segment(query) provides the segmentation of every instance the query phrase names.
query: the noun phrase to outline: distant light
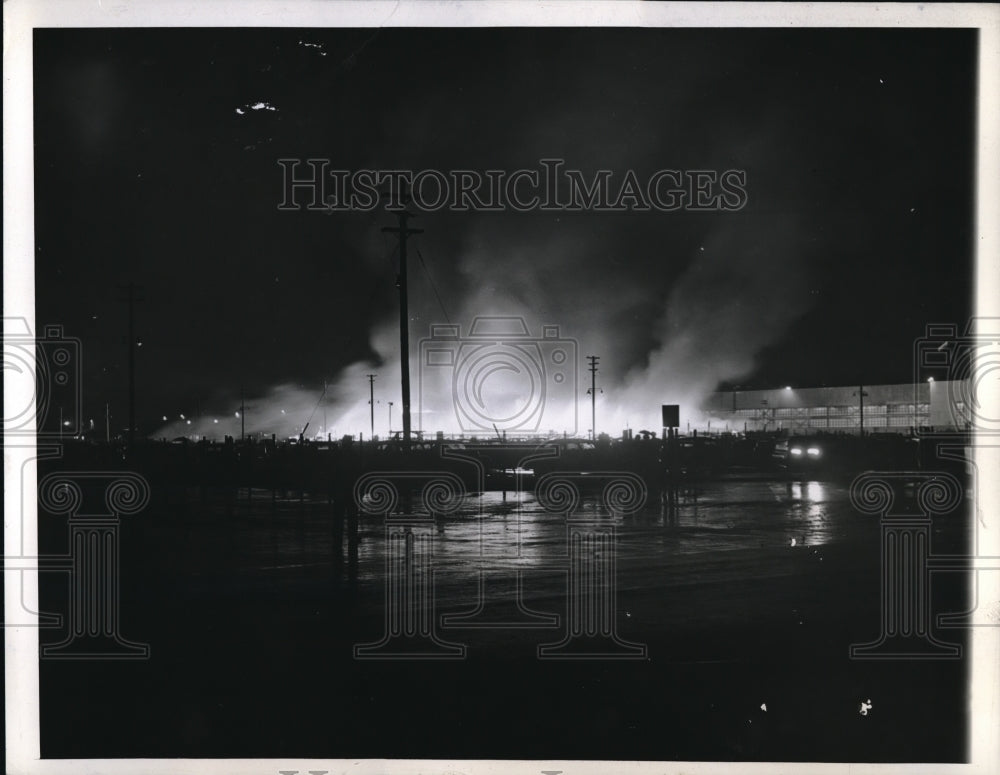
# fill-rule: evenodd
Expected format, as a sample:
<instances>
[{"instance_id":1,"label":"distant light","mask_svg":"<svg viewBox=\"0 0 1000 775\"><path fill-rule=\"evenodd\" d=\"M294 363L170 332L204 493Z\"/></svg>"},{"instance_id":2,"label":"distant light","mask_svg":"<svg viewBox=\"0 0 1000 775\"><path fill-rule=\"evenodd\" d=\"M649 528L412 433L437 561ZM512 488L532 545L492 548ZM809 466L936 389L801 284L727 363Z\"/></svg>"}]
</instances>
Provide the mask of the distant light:
<instances>
[{"instance_id":1,"label":"distant light","mask_svg":"<svg viewBox=\"0 0 1000 775\"><path fill-rule=\"evenodd\" d=\"M179 416L182 420L186 419L184 414L180 414Z\"/></svg>"},{"instance_id":2,"label":"distant light","mask_svg":"<svg viewBox=\"0 0 1000 775\"><path fill-rule=\"evenodd\" d=\"M792 387L790 386L786 386L785 389L787 391L791 391L792 389Z\"/></svg>"},{"instance_id":3,"label":"distant light","mask_svg":"<svg viewBox=\"0 0 1000 775\"><path fill-rule=\"evenodd\" d=\"M285 414L286 413L284 409L282 409L281 412L283 414Z\"/></svg>"},{"instance_id":4,"label":"distant light","mask_svg":"<svg viewBox=\"0 0 1000 775\"><path fill-rule=\"evenodd\" d=\"M213 423L216 424L218 423L218 419L213 419Z\"/></svg>"},{"instance_id":5,"label":"distant light","mask_svg":"<svg viewBox=\"0 0 1000 775\"><path fill-rule=\"evenodd\" d=\"M808 455L812 456L816 456L818 457L821 453L820 449L815 447L810 447L807 451Z\"/></svg>"},{"instance_id":6,"label":"distant light","mask_svg":"<svg viewBox=\"0 0 1000 775\"><path fill-rule=\"evenodd\" d=\"M928 383L932 383L935 381L933 377L928 377L927 381Z\"/></svg>"},{"instance_id":7,"label":"distant light","mask_svg":"<svg viewBox=\"0 0 1000 775\"><path fill-rule=\"evenodd\" d=\"M192 421L188 420L186 422L187 425L190 425Z\"/></svg>"},{"instance_id":8,"label":"distant light","mask_svg":"<svg viewBox=\"0 0 1000 775\"><path fill-rule=\"evenodd\" d=\"M64 427L69 427L71 423L69 422L71 421L64 421L63 423Z\"/></svg>"},{"instance_id":9,"label":"distant light","mask_svg":"<svg viewBox=\"0 0 1000 775\"><path fill-rule=\"evenodd\" d=\"M240 413L238 412L239 411L235 412L235 417L238 418L240 417Z\"/></svg>"},{"instance_id":10,"label":"distant light","mask_svg":"<svg viewBox=\"0 0 1000 775\"><path fill-rule=\"evenodd\" d=\"M164 422L168 420L167 416L163 416L162 419Z\"/></svg>"},{"instance_id":11,"label":"distant light","mask_svg":"<svg viewBox=\"0 0 1000 775\"><path fill-rule=\"evenodd\" d=\"M799 448L793 448L789 451L792 455L801 456L803 451Z\"/></svg>"}]
</instances>

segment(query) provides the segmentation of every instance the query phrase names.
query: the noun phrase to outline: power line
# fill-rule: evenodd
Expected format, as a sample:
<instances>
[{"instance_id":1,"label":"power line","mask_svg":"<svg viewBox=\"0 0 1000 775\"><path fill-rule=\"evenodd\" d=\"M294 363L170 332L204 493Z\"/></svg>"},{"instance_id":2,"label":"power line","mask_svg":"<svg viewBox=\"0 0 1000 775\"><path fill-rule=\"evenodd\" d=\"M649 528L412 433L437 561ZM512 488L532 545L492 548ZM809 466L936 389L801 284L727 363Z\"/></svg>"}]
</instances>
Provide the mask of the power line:
<instances>
[{"instance_id":1,"label":"power line","mask_svg":"<svg viewBox=\"0 0 1000 775\"><path fill-rule=\"evenodd\" d=\"M422 266L427 276L434 294L436 298L447 323L450 324L450 320L440 295L431 275L427 267L419 247L415 248Z\"/></svg>"},{"instance_id":2,"label":"power line","mask_svg":"<svg viewBox=\"0 0 1000 775\"><path fill-rule=\"evenodd\" d=\"M324 385L323 390L303 429L303 433L310 424L316 412L323 401L326 395L328 387L326 382L324 380ZM326 423L324 420L324 431L326 431Z\"/></svg>"}]
</instances>

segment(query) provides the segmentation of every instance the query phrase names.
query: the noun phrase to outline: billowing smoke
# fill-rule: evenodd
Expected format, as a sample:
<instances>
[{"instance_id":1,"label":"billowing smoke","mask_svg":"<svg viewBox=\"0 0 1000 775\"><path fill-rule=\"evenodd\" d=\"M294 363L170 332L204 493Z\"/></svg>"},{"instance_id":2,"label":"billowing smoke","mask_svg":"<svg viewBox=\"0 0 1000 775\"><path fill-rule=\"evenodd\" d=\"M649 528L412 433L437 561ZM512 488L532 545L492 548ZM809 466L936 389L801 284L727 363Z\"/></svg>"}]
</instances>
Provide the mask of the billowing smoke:
<instances>
[{"instance_id":1,"label":"billowing smoke","mask_svg":"<svg viewBox=\"0 0 1000 775\"><path fill-rule=\"evenodd\" d=\"M776 341L807 307L803 251L795 226L785 221L780 236L728 230L706 239L695 261L673 287L656 327L661 343L650 354L647 362L631 368L620 384L620 401L612 400L604 421L617 431L629 422L658 431L660 403L680 404L682 424L703 428L709 419L699 411L704 398L722 382L743 379L754 370L756 356L763 347Z\"/></svg>"},{"instance_id":2,"label":"billowing smoke","mask_svg":"<svg viewBox=\"0 0 1000 775\"><path fill-rule=\"evenodd\" d=\"M170 439L181 437L221 440L226 436L237 438L243 433L253 437L274 435L278 439L297 439L300 435L313 440L332 438L336 440L345 435L370 437L371 418L367 374L377 372L375 387L375 433L383 437L387 435L391 410L393 427L398 430L401 426L401 405L397 398L379 398L388 394L398 396L400 382L398 325L395 321L379 325L372 335L371 350L389 356L384 362L357 362L344 369L325 385L308 386L285 383L273 386L262 395L246 396L241 418L239 396L231 396L200 416L174 419L156 431L152 437ZM388 404L390 400L395 403L391 409Z\"/></svg>"},{"instance_id":3,"label":"billowing smoke","mask_svg":"<svg viewBox=\"0 0 1000 775\"><path fill-rule=\"evenodd\" d=\"M600 232L556 228L543 235L526 231L515 236L498 234L503 224L490 222L466 235L451 276L441 270L435 279L443 290L440 299L416 271L411 284L411 369L413 428L431 436L437 431L492 436L495 432L587 435L591 427L587 355L599 355L597 430L617 437L623 428L659 430L661 403L680 403L682 426L704 427L707 419L698 411L703 399L724 380L737 380L753 371L759 350L781 337L807 306L805 245L798 227L785 217L780 233L764 222L736 215L688 246L688 256L675 251L664 274L653 271L654 251L646 261L614 262L616 228ZM283 384L247 400L246 432L315 438L370 435L372 418L366 374L375 373L374 431L380 438L402 429L398 320L391 316L373 330L370 346L380 360L356 362L341 371L326 387ZM157 431L157 436L189 435L216 437L239 434L239 420L230 413L221 425L205 417ZM501 317L524 321L524 336L508 330L484 339L470 335L473 320ZM431 338L431 325L453 325L451 330L437 328ZM553 362L557 350L564 352L565 362Z\"/></svg>"},{"instance_id":4,"label":"billowing smoke","mask_svg":"<svg viewBox=\"0 0 1000 775\"><path fill-rule=\"evenodd\" d=\"M433 99L424 94L399 108L408 130L381 148L376 132L362 168L377 159L402 158L415 169L518 168L544 158L563 157L569 169L590 163L612 170L618 183L629 168L645 179L658 169L745 169L748 206L739 212L555 213L422 213L410 253L410 365L414 430L491 436L497 430L586 435L591 427L587 355L599 356L596 430L616 436L625 428L659 430L661 403L680 403L682 425L703 426L700 404L723 381L737 381L751 373L761 349L778 341L806 309L814 241L804 201L810 140L784 108L785 94L771 92L729 104L718 116L703 115L705 95L728 80L726 69L695 71L654 99L646 82L619 77L610 65L574 74L542 104L524 114L516 95L504 90L468 98L493 117L509 117L511 123L491 128L489 155L463 159L451 133L440 131L442 115L452 115L450 90ZM392 431L402 429L398 328L394 300L385 295L387 313L370 334L374 357L342 368L320 402L323 385L280 385L248 402L247 430L287 437L306 431L308 437L371 434L367 373L375 373L375 434L386 436L392 403ZM526 334L518 348L504 335L505 348L486 350L468 341L473 320L486 316L523 317ZM378 266L388 248L378 227L393 223L390 215L376 214L352 232L346 215L339 238L353 240L375 270L394 274L395 268ZM435 324L459 326L459 337L435 343L433 358L421 344ZM203 422L190 426L171 425L156 435L222 434ZM316 342L316 359L324 358L324 342ZM559 341L567 361L555 362Z\"/></svg>"}]
</instances>

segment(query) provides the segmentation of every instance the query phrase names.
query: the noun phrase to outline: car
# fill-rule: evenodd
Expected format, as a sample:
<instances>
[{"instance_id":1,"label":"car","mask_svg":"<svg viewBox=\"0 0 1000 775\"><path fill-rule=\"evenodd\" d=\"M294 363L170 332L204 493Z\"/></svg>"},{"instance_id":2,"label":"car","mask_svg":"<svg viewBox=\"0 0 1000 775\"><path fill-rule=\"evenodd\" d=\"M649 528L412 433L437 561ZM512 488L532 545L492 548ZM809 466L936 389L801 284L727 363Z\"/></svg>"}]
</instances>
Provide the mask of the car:
<instances>
[{"instance_id":1,"label":"car","mask_svg":"<svg viewBox=\"0 0 1000 775\"><path fill-rule=\"evenodd\" d=\"M776 442L772 456L779 467L789 470L807 470L820 467L824 461L826 449L823 441L815 437L790 437Z\"/></svg>"}]
</instances>

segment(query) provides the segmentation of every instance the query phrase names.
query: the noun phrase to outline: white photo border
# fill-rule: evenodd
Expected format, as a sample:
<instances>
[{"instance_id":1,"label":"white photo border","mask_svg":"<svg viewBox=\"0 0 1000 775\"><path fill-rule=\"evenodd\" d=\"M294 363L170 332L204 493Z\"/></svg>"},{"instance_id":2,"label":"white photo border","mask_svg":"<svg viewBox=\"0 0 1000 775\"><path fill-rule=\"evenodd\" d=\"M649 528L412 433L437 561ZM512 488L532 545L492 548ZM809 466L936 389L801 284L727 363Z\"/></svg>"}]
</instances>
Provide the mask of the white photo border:
<instances>
[{"instance_id":1,"label":"white photo border","mask_svg":"<svg viewBox=\"0 0 1000 775\"><path fill-rule=\"evenodd\" d=\"M606 0L587 2L529 2L494 0L472 3L377 0L373 2L296 0L275 1L105 0L83 3L66 0L7 0L3 5L4 317L23 317L34 329L33 29L55 27L515 27L884 28L974 28L979 30L975 267L976 274L975 315L1000 318L1000 109L1000 6L984 4L738 3L652 3ZM203 759L40 759L37 627L5 627L6 733L7 772L36 775L90 773L146 773L150 775L193 773L239 773L269 775L291 770L357 774L471 773L478 775L559 771L568 775L737 772L746 773L973 773L985 775L1000 771L1000 627L974 627L970 634L972 657L969 764L822 764L776 763L385 760ZM10 516L24 508L23 554L37 554L37 493L4 486L5 546L11 541ZM1000 485L993 481L979 494L992 545L981 547L983 554L1000 556ZM23 571L23 585L4 585L6 610L19 610L22 602L11 596L23 589L25 607L37 611L37 571ZM979 598L1000 601L1000 573L979 576ZM5 373L4 402L24 406L25 397ZM994 411L1000 402L995 385L986 397ZM5 442L5 479L14 453ZM38 476L34 461L24 470L30 481Z\"/></svg>"}]
</instances>

